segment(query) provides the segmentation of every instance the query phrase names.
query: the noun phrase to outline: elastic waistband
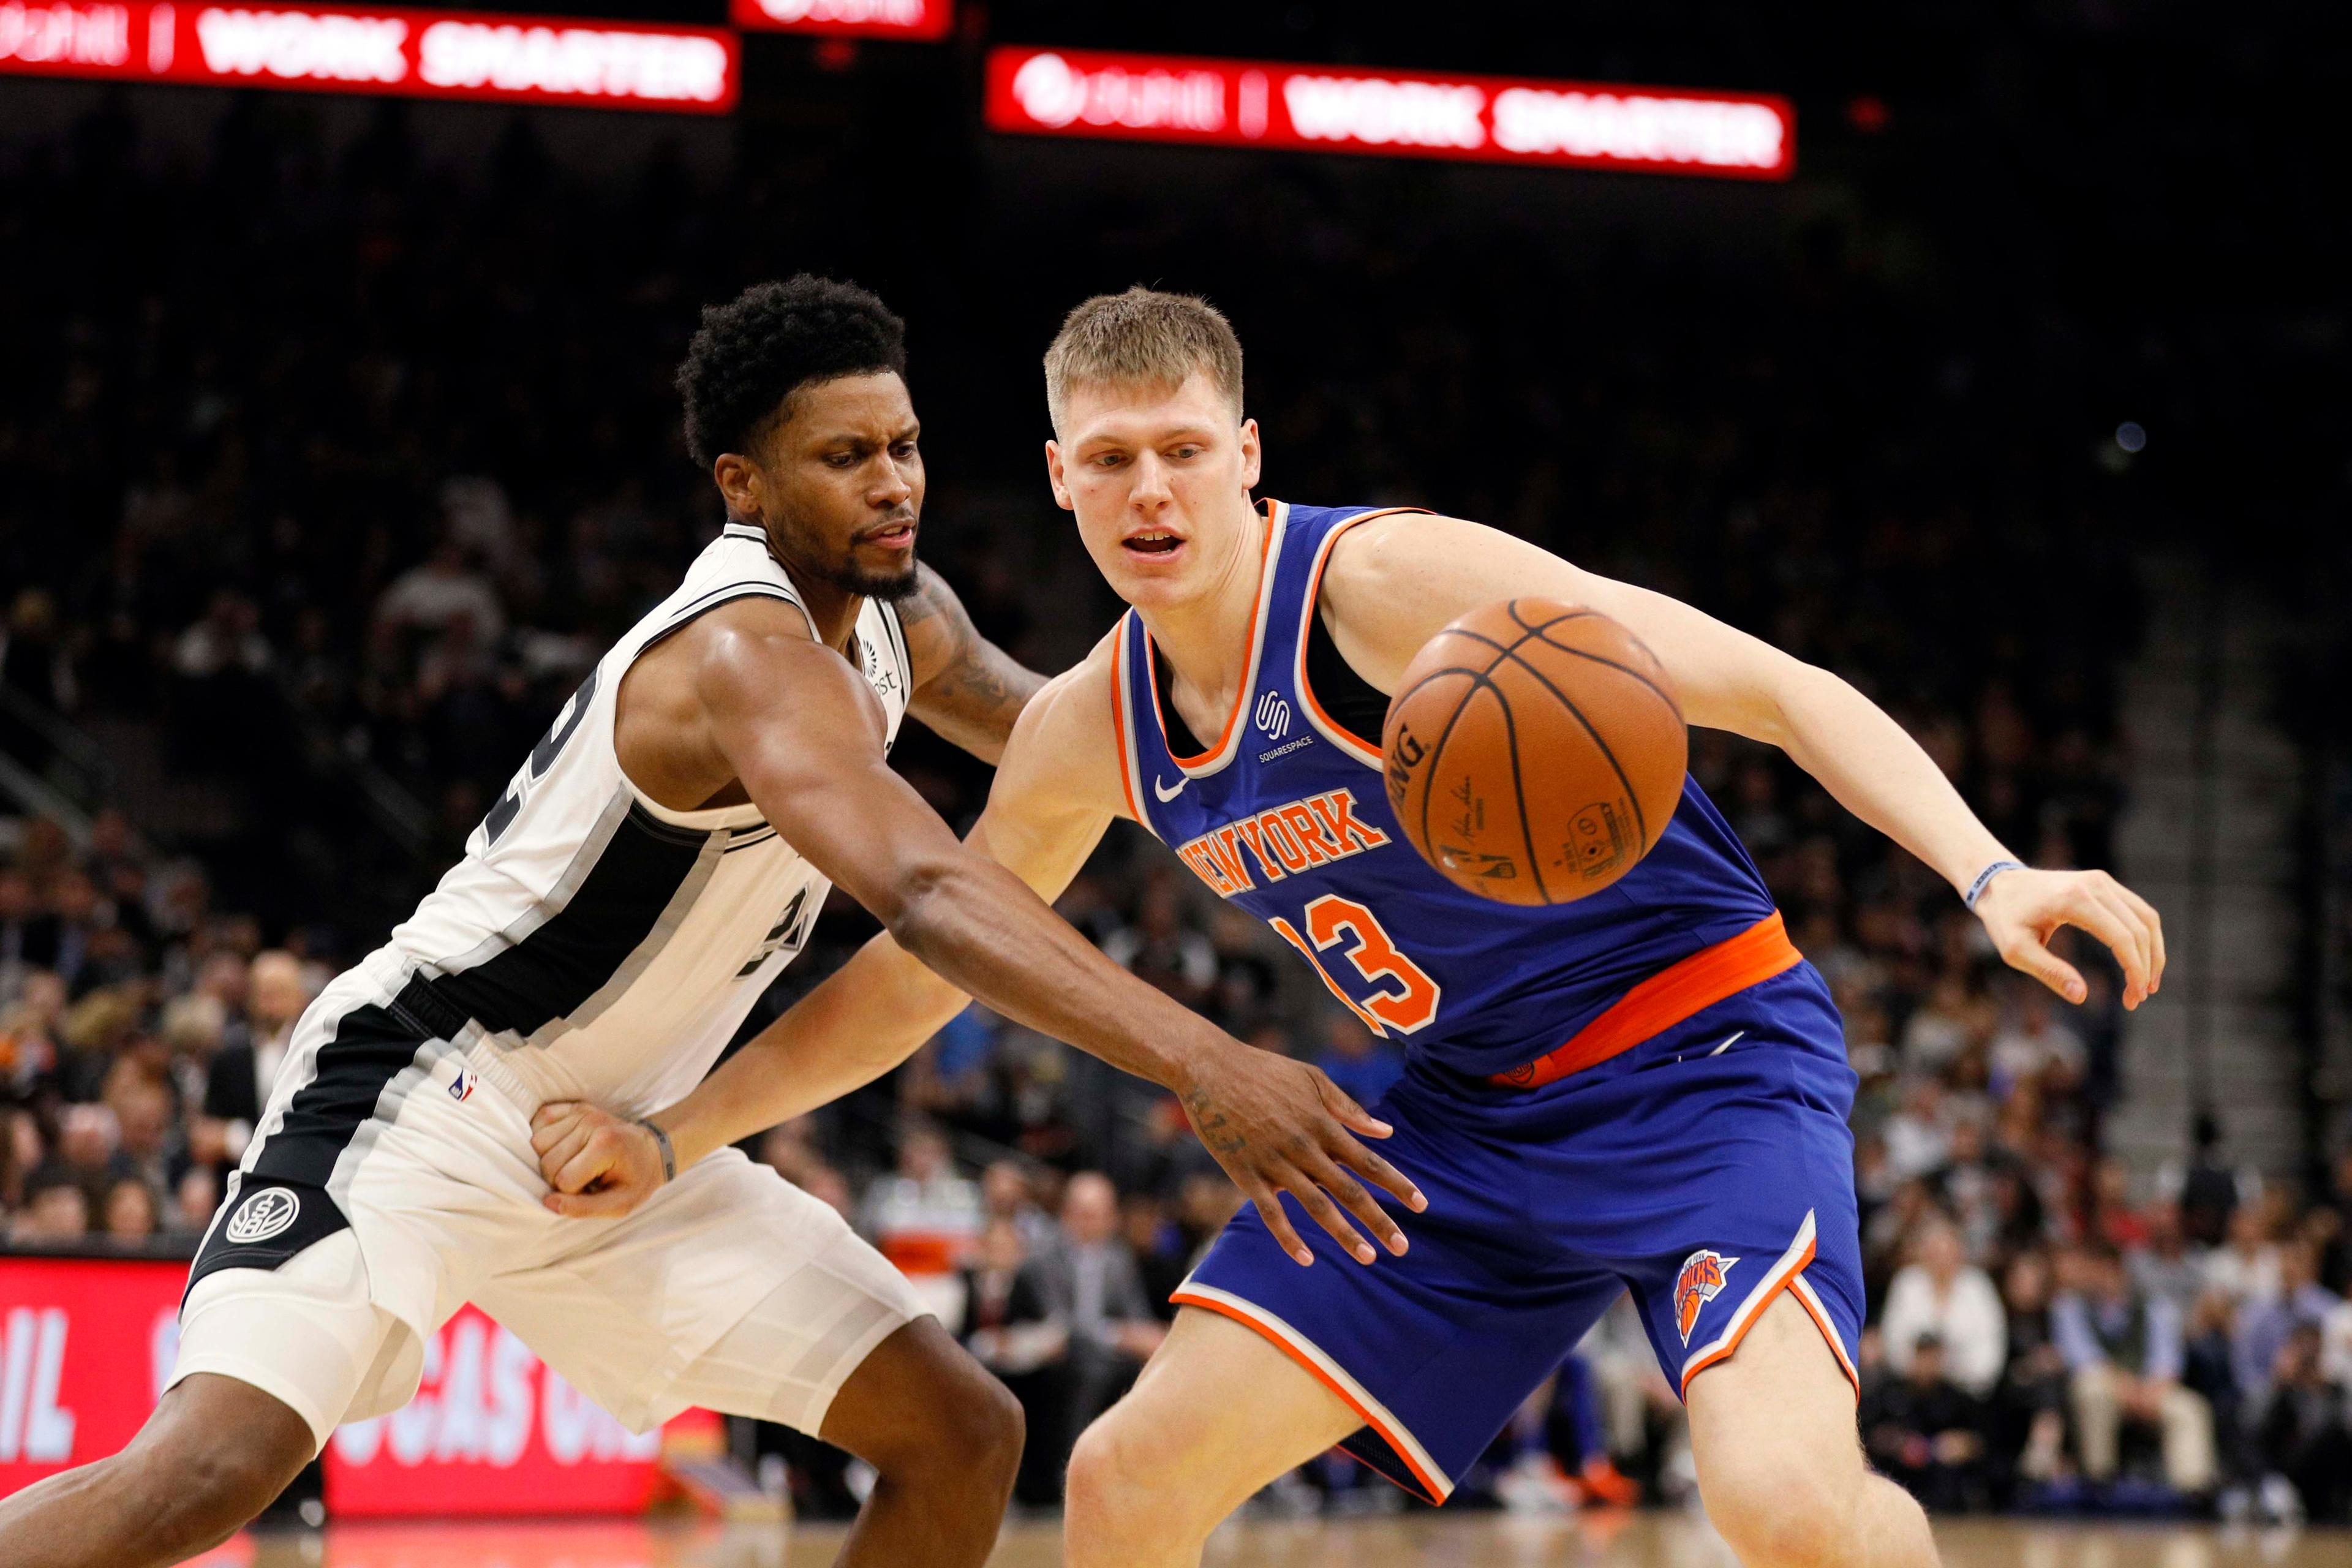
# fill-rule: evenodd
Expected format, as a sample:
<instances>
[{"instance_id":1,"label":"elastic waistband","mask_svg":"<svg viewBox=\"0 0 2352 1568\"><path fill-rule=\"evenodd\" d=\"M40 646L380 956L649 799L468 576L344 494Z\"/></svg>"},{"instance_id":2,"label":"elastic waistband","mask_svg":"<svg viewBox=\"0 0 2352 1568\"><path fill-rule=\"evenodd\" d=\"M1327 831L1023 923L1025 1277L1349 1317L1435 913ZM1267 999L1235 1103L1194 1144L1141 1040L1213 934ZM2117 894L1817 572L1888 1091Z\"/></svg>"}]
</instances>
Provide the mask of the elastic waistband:
<instances>
[{"instance_id":1,"label":"elastic waistband","mask_svg":"<svg viewBox=\"0 0 2352 1568\"><path fill-rule=\"evenodd\" d=\"M1788 938L1781 914L1777 910L1739 934L1691 954L1634 986L1559 1047L1538 1059L1488 1079L1496 1086L1521 1089L1538 1088L1613 1058L1720 1001L1794 967L1803 957Z\"/></svg>"}]
</instances>

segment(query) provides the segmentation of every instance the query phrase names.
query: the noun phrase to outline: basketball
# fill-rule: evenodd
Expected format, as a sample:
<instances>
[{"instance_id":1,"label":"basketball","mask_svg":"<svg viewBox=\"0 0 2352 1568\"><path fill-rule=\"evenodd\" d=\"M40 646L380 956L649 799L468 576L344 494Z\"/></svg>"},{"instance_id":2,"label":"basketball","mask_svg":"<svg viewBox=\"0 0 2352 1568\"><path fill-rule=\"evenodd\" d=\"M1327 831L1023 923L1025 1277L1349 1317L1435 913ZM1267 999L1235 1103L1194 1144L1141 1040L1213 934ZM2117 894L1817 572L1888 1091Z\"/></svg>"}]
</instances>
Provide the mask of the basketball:
<instances>
[{"instance_id":1,"label":"basketball","mask_svg":"<svg viewBox=\"0 0 2352 1568\"><path fill-rule=\"evenodd\" d=\"M1663 834L1680 799L1687 763L1687 731L1671 684L1656 658L1625 626L1604 614L1543 599L1519 598L1481 608L1452 622L1426 644L1410 664L1389 709L1383 732L1387 794L1403 831L1426 860L1454 885L1496 901L1526 906L1568 903L1606 889L1636 865Z\"/></svg>"}]
</instances>

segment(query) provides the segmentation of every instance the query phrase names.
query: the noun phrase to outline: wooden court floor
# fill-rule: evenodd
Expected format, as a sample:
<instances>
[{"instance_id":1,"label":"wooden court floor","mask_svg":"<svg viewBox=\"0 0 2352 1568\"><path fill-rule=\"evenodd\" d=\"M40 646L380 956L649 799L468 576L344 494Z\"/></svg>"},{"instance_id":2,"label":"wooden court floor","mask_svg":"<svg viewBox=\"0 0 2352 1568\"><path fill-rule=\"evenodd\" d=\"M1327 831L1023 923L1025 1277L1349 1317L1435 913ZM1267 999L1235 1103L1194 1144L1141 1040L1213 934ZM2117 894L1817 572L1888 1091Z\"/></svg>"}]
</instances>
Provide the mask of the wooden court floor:
<instances>
[{"instance_id":1,"label":"wooden court floor","mask_svg":"<svg viewBox=\"0 0 2352 1568\"><path fill-rule=\"evenodd\" d=\"M1737 1568L1706 1521L1674 1513L1637 1512L1559 1519L1482 1513L1344 1521L1235 1521L1218 1533L1206 1556L1207 1568ZM669 1528L639 1524L537 1524L341 1527L319 1539L261 1543L241 1541L202 1561L205 1568L824 1568L840 1546L838 1528ZM2352 1568L2352 1532L2157 1525L2106 1525L1957 1519L1938 1524L1938 1539L1948 1568ZM1052 1568L1062 1562L1056 1525L1038 1523L1010 1526L991 1568Z\"/></svg>"}]
</instances>

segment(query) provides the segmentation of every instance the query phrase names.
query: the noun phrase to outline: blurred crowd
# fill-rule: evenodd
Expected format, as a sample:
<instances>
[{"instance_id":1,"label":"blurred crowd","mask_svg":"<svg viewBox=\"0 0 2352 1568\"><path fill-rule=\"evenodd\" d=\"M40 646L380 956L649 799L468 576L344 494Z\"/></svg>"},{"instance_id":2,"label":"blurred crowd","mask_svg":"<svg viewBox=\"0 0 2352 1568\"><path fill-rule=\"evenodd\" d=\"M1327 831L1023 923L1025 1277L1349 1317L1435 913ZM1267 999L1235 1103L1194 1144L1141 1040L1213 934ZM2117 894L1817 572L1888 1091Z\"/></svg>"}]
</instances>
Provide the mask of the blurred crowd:
<instances>
[{"instance_id":1,"label":"blurred crowd","mask_svg":"<svg viewBox=\"0 0 2352 1568\"><path fill-rule=\"evenodd\" d=\"M1430 504L1506 526L1588 564L1675 594L1855 680L1905 722L2013 848L2043 865L2109 865L2125 770L2114 680L2137 636L2127 571L2131 452L2083 438L2080 341L2061 320L1919 289L1885 235L1820 218L1729 258L1589 237L1572 252L1407 170L1289 164L1190 199L1181 223L1100 202L1083 234L1057 232L952 167L924 188L971 233L955 270L821 217L841 191L778 173L703 183L660 152L626 178L565 174L520 120L463 175L429 160L397 105L332 149L243 98L199 161L153 159L119 104L0 173L0 287L18 368L0 383L0 734L37 772L48 731L16 727L23 707L152 750L166 785L73 833L36 814L0 838L0 1228L14 1247L184 1248L207 1221L305 1001L440 868L589 660L654 598L719 521L708 482L681 458L667 379L700 303L803 265L856 275L907 311L934 483L924 542L992 637L1053 668L1093 641L1110 612L1037 483L1035 355L1061 310L1089 289L1146 279L1210 293L1241 327L1273 493L1303 500ZM2203 1505L2284 1517L2346 1511L2352 1157L2307 1191L2254 1179L2210 1140L2176 1171L2130 1173L2103 1151L2125 1041L2114 973L2080 950L2091 997L2069 1007L2002 969L1948 887L1836 806L1778 753L1701 731L1691 765L1747 843L1847 1020L1870 1298L1862 1425L1874 1461L1939 1508ZM887 1081L758 1142L756 1154L843 1210L903 1268L1030 1411L1024 1500L1048 1504L1075 1432L1123 1388L1166 1330L1169 1291L1238 1201L1165 1095L975 1008ZM1402 1068L1267 934L1135 835L1114 834L1061 905L1116 960L1252 1043L1314 1060L1369 1104ZM1622 1300L1515 1422L1462 1494L1534 1509L1685 1496L1691 1480L1679 1407ZM986 772L910 727L898 760L951 821L979 809ZM425 802L432 845L405 858L377 855L352 780L384 780ZM1338 1460L1285 1479L1272 1506L1383 1509L1396 1498ZM769 1432L765 1458L819 1511L855 1493L839 1457ZM837 900L771 1006L827 972L871 927ZM174 815L202 787L228 792L212 816Z\"/></svg>"}]
</instances>

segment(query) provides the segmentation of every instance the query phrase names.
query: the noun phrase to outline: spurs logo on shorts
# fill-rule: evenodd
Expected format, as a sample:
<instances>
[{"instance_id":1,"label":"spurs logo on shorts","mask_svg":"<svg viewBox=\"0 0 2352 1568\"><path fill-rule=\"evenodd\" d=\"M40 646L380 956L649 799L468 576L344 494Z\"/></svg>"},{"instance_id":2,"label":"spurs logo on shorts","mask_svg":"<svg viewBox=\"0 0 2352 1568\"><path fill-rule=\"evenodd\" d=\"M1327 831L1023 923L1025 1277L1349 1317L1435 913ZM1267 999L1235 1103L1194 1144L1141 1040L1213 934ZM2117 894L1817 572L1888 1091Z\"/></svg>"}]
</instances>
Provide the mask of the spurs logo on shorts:
<instances>
[{"instance_id":1,"label":"spurs logo on shorts","mask_svg":"<svg viewBox=\"0 0 2352 1568\"><path fill-rule=\"evenodd\" d=\"M1690 1254L1681 1265L1675 1293L1675 1314L1682 1342L1686 1347L1703 1307L1723 1290L1727 1274L1740 1259L1737 1257L1727 1257L1711 1249L1702 1249Z\"/></svg>"},{"instance_id":2,"label":"spurs logo on shorts","mask_svg":"<svg viewBox=\"0 0 2352 1568\"><path fill-rule=\"evenodd\" d=\"M299 1196L292 1191L279 1186L257 1190L242 1204L227 1222L224 1236L233 1245L249 1245L266 1241L285 1232L295 1221L300 1213Z\"/></svg>"}]
</instances>

